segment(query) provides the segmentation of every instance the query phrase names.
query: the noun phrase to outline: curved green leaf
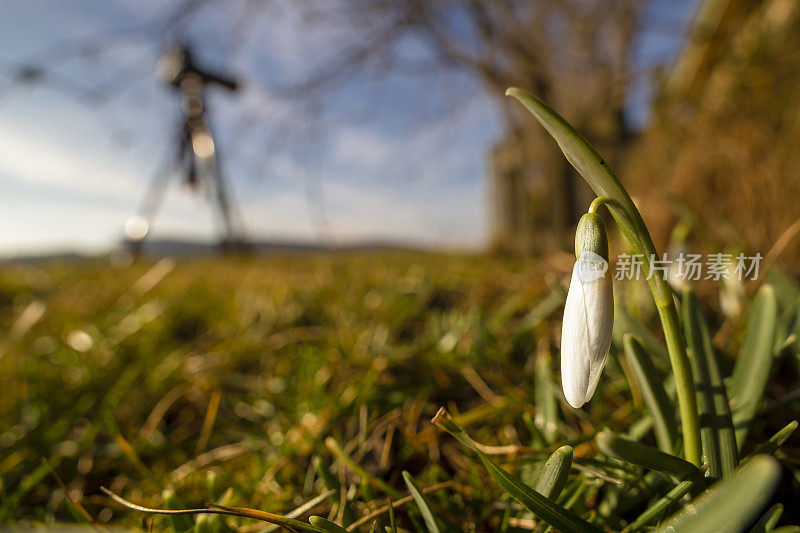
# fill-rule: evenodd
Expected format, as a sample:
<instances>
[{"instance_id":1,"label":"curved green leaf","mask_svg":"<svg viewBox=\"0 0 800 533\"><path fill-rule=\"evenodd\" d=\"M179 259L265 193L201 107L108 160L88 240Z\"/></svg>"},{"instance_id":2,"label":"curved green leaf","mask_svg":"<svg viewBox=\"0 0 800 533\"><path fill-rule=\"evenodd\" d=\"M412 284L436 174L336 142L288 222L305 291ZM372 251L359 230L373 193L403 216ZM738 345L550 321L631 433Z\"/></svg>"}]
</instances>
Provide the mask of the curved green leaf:
<instances>
[{"instance_id":1,"label":"curved green leaf","mask_svg":"<svg viewBox=\"0 0 800 533\"><path fill-rule=\"evenodd\" d=\"M784 508L782 504L779 503L772 506L751 529L749 533L765 533L773 530L781 516Z\"/></svg>"},{"instance_id":2,"label":"curved green leaf","mask_svg":"<svg viewBox=\"0 0 800 533\"><path fill-rule=\"evenodd\" d=\"M781 446L789 439L798 427L798 421L794 420L788 424L774 435L769 440L762 444L748 457L757 455L758 454L774 454L778 449Z\"/></svg>"},{"instance_id":3,"label":"curved green leaf","mask_svg":"<svg viewBox=\"0 0 800 533\"><path fill-rule=\"evenodd\" d=\"M716 483L662 524L658 531L678 531L682 533L735 532L742 531L752 521L768 502L778 483L780 476L780 464L773 458L766 455L759 455L746 465L738 469L733 475Z\"/></svg>"},{"instance_id":4,"label":"curved green leaf","mask_svg":"<svg viewBox=\"0 0 800 533\"><path fill-rule=\"evenodd\" d=\"M535 385L535 390L536 410L534 418L534 422L544 438L547 445L554 443L557 439L558 425L558 401L551 378L550 367L550 355L539 355L536 362Z\"/></svg>"},{"instance_id":5,"label":"curved green leaf","mask_svg":"<svg viewBox=\"0 0 800 533\"><path fill-rule=\"evenodd\" d=\"M336 533L347 533L347 529L325 518L318 516L310 516L309 519L309 523L327 532Z\"/></svg>"},{"instance_id":6,"label":"curved green leaf","mask_svg":"<svg viewBox=\"0 0 800 533\"><path fill-rule=\"evenodd\" d=\"M390 525L386 527L387 533L397 533L396 519L394 505L390 498L388 506L388 512Z\"/></svg>"},{"instance_id":7,"label":"curved green leaf","mask_svg":"<svg viewBox=\"0 0 800 533\"><path fill-rule=\"evenodd\" d=\"M566 445L558 449L549 457L538 476L535 483L534 488L537 492L552 500L556 500L559 496L566 485L572 464L573 454L573 447Z\"/></svg>"},{"instance_id":8,"label":"curved green leaf","mask_svg":"<svg viewBox=\"0 0 800 533\"><path fill-rule=\"evenodd\" d=\"M700 475L701 471L691 463L683 459L666 453L654 448L620 437L609 431L600 431L595 438L598 448L605 454L628 462L641 467L651 470L659 471L682 479Z\"/></svg>"},{"instance_id":9,"label":"curved green leaf","mask_svg":"<svg viewBox=\"0 0 800 533\"><path fill-rule=\"evenodd\" d=\"M623 341L624 352L634 374L636 380L642 393L642 397L653 420L653 426L659 448L666 453L671 453L678 438L678 431L674 413L674 407L670 401L663 387L660 375L653 365L649 356L638 341L631 334L625 334Z\"/></svg>"},{"instance_id":10,"label":"curved green leaf","mask_svg":"<svg viewBox=\"0 0 800 533\"><path fill-rule=\"evenodd\" d=\"M752 307L744 340L727 391L736 435L737 449L742 449L755 414L764 392L772 365L777 318L777 301L775 291L771 285L764 285L758 292Z\"/></svg>"},{"instance_id":11,"label":"curved green leaf","mask_svg":"<svg viewBox=\"0 0 800 533\"><path fill-rule=\"evenodd\" d=\"M724 477L733 471L738 464L738 456L736 438L728 400L706 321L696 297L691 289L685 288L682 297L682 309L684 328L691 362L700 419L701 435L704 462L709 465L708 476L715 478Z\"/></svg>"},{"instance_id":12,"label":"curved green leaf","mask_svg":"<svg viewBox=\"0 0 800 533\"><path fill-rule=\"evenodd\" d=\"M652 356L651 359L655 366L660 370L667 370L668 353L665 346L644 323L631 315L627 310L624 305L615 306L614 319L612 334L615 344L621 347L624 345L624 335L627 333L634 335L646 352Z\"/></svg>"},{"instance_id":13,"label":"curved green leaf","mask_svg":"<svg viewBox=\"0 0 800 533\"><path fill-rule=\"evenodd\" d=\"M440 533L440 529L437 521L422 491L416 483L412 476L407 471L403 471L402 475L407 487L412 495L421 513L427 528L430 533Z\"/></svg>"},{"instance_id":14,"label":"curved green leaf","mask_svg":"<svg viewBox=\"0 0 800 533\"><path fill-rule=\"evenodd\" d=\"M557 529L566 533L573 533L600 532L601 530L579 516L540 494L510 474L491 460L458 424L453 421L445 409L441 408L432 421L438 427L449 433L461 443L475 452L489 472L502 488L527 509Z\"/></svg>"},{"instance_id":15,"label":"curved green leaf","mask_svg":"<svg viewBox=\"0 0 800 533\"><path fill-rule=\"evenodd\" d=\"M641 529L651 523L657 521L668 508L673 504L678 502L696 486L699 480L686 480L679 483L664 496L650 506L638 517L629 526L631 531L636 531Z\"/></svg>"}]
</instances>

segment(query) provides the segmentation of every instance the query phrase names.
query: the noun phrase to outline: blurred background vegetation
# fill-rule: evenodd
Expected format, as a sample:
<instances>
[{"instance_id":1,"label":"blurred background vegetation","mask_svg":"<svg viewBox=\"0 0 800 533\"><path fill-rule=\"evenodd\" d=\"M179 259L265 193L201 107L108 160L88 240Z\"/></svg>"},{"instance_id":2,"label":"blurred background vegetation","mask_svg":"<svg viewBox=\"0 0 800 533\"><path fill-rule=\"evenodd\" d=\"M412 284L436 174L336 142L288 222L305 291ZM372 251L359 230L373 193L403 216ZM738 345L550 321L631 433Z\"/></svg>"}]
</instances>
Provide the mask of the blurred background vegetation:
<instances>
[{"instance_id":1,"label":"blurred background vegetation","mask_svg":"<svg viewBox=\"0 0 800 533\"><path fill-rule=\"evenodd\" d=\"M658 322L644 282L633 283L619 296L612 353L595 397L584 409L572 410L563 400L557 370L560 318L571 262L568 257L548 262L406 252L360 253L262 258L143 261L117 271L104 261L5 266L0 273L3 339L0 379L2 520L86 521L74 508L78 502L97 522L135 526L151 518L121 509L98 491L102 484L138 503L159 507L163 489L174 490L188 507L199 507L233 489L225 503L286 513L331 488L336 494L318 505L313 512L352 522L386 503L386 489L375 478L401 490L400 471L407 470L425 487L446 483L442 491L428 495L438 515L460 530L495 531L512 512L507 531L528 530L536 525L503 497L478 460L428 422L442 405L482 443L496 448L497 459L532 483L545 453L568 441L575 447L575 464L624 480L630 508L659 494L657 488L643 491L640 474L610 469L596 461L592 436L604 427L653 442L640 391L620 350L623 331L641 335L658 368L666 369L665 348L655 333ZM786 424L797 408L798 349L796 343L776 347L776 361L759 416L741 453L747 453ZM744 330L746 315L726 317L716 313L711 322L723 370L729 374ZM781 299L780 337L798 333L800 293L794 283L774 274ZM800 482L800 448L793 439L778 452L786 470L775 501L792 502ZM616 486L587 473L588 491L575 510L591 509ZM400 508L401 524L415 530L411 509ZM619 529L619 516L600 513L608 528ZM167 518L156 518L155 530L170 527ZM785 520L797 521L796 509L788 505ZM245 531L262 529L245 520L238 522ZM363 471L342 460L341 448Z\"/></svg>"},{"instance_id":2,"label":"blurred background vegetation","mask_svg":"<svg viewBox=\"0 0 800 533\"><path fill-rule=\"evenodd\" d=\"M598 148L632 191L660 251L762 253L761 281L768 279L778 288L782 340L794 334L794 343L777 343L773 375L745 452L786 425L798 408L800 294L797 287L800 219L800 5L794 0L704 0L696 2L598 1L299 1L290 6L311 36L320 32L329 48L291 81L236 71L237 46L212 54L214 24L191 26L203 10L226 10L214 1L167 2L144 39L158 55L193 34L192 51L255 90L237 109L251 124L221 127L219 167L198 151L197 134L211 131L186 116L187 150L176 171L187 185L221 191L223 170L247 159L235 139L258 134L266 99L284 101L289 118L269 132L278 138L322 130L336 137L336 115L325 112L335 95L362 98L352 80L398 78L442 82L438 93L403 94L401 113L414 121L459 124L460 102L477 96L492 104L499 134L485 146L486 238L468 254L441 240L426 251L367 246L338 250L328 238L260 254L263 243L243 226L223 234L227 243L249 244L250 255L218 256L172 243L135 259L128 252L89 258L7 259L0 270L0 523L86 521L162 529L171 522L123 510L98 491L101 485L144 505L163 506L162 490L173 490L191 508L215 501L285 513L332 489L314 512L351 523L386 503L386 484L404 493L401 471L408 470L424 487L446 484L427 496L442 518L460 531L532 530L537 526L498 491L478 462L428 422L441 405L526 480L536 479L536 462L561 443L573 443L578 466L597 470L591 436L605 426L620 432L637 431L650 443L643 401L620 352L622 332L637 332L662 365L666 359L652 304L643 282L618 287L614 347L595 399L583 411L565 408L558 383L560 314L570 273L573 226L593 197L539 124L501 96L510 84L530 89L560 112ZM706 282L697 284L726 376L743 337L748 308L759 283ZM75 85L65 82L57 54L4 61L9 91L46 86L71 94L95 110L134 82ZM644 16L653 4L682 29L679 52L670 62L639 61L642 32L662 32ZM633 508L657 494L640 494L635 472L602 471L610 480L582 472L592 487L575 506L588 512L623 480ZM792 502L800 492L800 449L795 438L778 453L786 469L775 501ZM238 26L272 3L243 2L242 17L228 26L232 43L247 42L259 29ZM305 181L312 217L327 235L322 175ZM421 519L410 506L399 511L403 525L413 531ZM254 152L272 155L290 148L257 140ZM598 510L609 530L623 527L625 518ZM262 529L243 519L227 523L246 532ZM798 523L798 510L787 505L784 521ZM632 103L647 91L646 115ZM616 238L611 255L629 251ZM148 184L143 178L136 194L147 198ZM226 217L219 193L211 205ZM409 38L423 51L406 52ZM228 206L236 219L236 194ZM91 42L108 44L107 34Z\"/></svg>"}]
</instances>

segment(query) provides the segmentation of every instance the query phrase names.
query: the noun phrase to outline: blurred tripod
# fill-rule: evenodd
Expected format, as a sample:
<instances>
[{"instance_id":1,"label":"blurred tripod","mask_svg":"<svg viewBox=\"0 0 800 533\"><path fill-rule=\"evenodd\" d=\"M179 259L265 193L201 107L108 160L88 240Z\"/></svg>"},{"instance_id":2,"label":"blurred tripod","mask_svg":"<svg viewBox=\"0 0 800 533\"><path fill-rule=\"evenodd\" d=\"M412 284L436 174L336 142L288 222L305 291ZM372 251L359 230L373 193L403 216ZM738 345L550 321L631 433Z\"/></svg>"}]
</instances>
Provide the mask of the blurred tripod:
<instances>
[{"instance_id":1,"label":"blurred tripod","mask_svg":"<svg viewBox=\"0 0 800 533\"><path fill-rule=\"evenodd\" d=\"M244 251L250 247L244 235L241 223L229 198L225 181L220 169L218 154L208 122L203 90L207 84L214 84L232 91L237 89L237 81L201 69L193 62L189 49L184 47L175 47L166 52L159 61L158 69L163 79L179 91L181 98L181 115L177 135L177 158L168 160L157 172L148 190L137 215L130 217L125 225L125 236L128 247L134 255L140 253L151 224L162 201L170 177L175 169L179 170L183 183L196 191L202 188L211 192L211 200L218 213L223 233L220 246L224 251Z\"/></svg>"}]
</instances>

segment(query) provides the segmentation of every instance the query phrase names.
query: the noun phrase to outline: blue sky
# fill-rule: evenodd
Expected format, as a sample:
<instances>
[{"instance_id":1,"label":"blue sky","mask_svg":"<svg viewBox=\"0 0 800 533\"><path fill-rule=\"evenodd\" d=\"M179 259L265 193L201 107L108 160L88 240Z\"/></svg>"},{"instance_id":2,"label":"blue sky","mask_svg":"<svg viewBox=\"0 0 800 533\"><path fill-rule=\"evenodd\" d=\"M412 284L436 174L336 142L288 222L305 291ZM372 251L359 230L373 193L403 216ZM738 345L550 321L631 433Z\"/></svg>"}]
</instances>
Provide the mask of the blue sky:
<instances>
[{"instance_id":1,"label":"blue sky","mask_svg":"<svg viewBox=\"0 0 800 533\"><path fill-rule=\"evenodd\" d=\"M487 148L501 135L492 100L467 77L443 76L415 80L392 75L380 80L357 74L345 82L318 113L292 105L268 90L283 79L296 79L325 57L321 52L335 33L309 32L288 2L275 2L243 28L239 23L243 1L203 9L189 24L183 38L197 44L203 64L252 80L235 96L217 90L208 95L211 117L226 174L249 235L255 238L344 243L376 239L454 248L481 248L488 235ZM161 1L108 0L19 2L0 0L3 13L0 31L0 256L72 250L91 253L106 251L119 241L125 220L135 212L158 165L172 148L178 113L176 95L162 85L153 72L162 47L161 39L141 30L163 6ZM644 70L673 58L680 45L682 22L692 11L694 0L659 0L648 7L646 25L633 60ZM152 228L152 237L176 237L214 241L218 232L206 200L177 185L176 178ZM74 97L82 88L101 86L120 75L135 82L101 106L87 105ZM10 80L20 63L39 63L46 56L53 83L22 85ZM458 83L463 100L448 120L440 120L445 83ZM645 120L649 93L645 76L632 97L631 108L639 122ZM69 43L98 41L99 34L109 34L100 50L72 50ZM403 43L405 54L424 54L423 49L412 40Z\"/></svg>"}]
</instances>

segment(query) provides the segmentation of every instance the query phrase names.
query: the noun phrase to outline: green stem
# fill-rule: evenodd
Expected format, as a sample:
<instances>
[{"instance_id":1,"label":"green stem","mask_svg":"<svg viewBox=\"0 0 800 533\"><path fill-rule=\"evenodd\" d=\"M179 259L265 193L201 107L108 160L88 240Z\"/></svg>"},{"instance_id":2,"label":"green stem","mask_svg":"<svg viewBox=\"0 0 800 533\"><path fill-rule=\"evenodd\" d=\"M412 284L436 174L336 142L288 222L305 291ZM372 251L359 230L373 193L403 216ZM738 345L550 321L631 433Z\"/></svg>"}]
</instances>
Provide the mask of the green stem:
<instances>
[{"instance_id":1,"label":"green stem","mask_svg":"<svg viewBox=\"0 0 800 533\"><path fill-rule=\"evenodd\" d=\"M649 257L657 255L651 236L638 210L624 187L595 149L562 117L527 91L511 87L506 94L516 98L524 105L555 139L568 160L584 178L600 198L593 203L595 211L602 202L606 205L618 226L636 254L640 254L649 260L643 261L648 280L664 331L670 362L674 373L683 434L686 459L696 465L701 465L701 447L699 419L691 370L677 311L669 285L662 275L650 275Z\"/></svg>"},{"instance_id":2,"label":"green stem","mask_svg":"<svg viewBox=\"0 0 800 533\"><path fill-rule=\"evenodd\" d=\"M699 466L702 462L699 418L690 364L685 346L682 328L669 284L662 275L651 275L650 257L658 257L651 237L639 212L620 184L620 188L629 201L627 208L621 202L608 196L600 196L593 201L590 208L596 210L602 203L606 206L635 253L643 256L643 267L657 308L664 332L667 348L677 387L677 394L684 437L685 457L692 463Z\"/></svg>"}]
</instances>

